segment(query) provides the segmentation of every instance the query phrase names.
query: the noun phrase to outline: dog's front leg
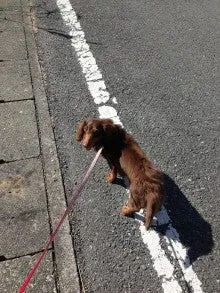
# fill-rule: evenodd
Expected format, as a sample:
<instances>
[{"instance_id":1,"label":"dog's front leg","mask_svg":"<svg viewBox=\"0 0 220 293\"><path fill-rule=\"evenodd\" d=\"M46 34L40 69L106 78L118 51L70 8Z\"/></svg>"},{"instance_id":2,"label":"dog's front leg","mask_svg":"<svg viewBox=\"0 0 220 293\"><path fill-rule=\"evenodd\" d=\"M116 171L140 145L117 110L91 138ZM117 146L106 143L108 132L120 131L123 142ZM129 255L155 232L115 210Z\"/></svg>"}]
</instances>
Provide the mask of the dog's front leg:
<instances>
[{"instance_id":1,"label":"dog's front leg","mask_svg":"<svg viewBox=\"0 0 220 293\"><path fill-rule=\"evenodd\" d=\"M117 176L117 169L114 165L111 170L107 175L106 177L107 181L111 183L114 182Z\"/></svg>"},{"instance_id":2,"label":"dog's front leg","mask_svg":"<svg viewBox=\"0 0 220 293\"><path fill-rule=\"evenodd\" d=\"M110 156L105 156L106 159L111 170L107 175L106 178L107 181L111 183L114 182L117 176L118 171L117 166L117 165L114 159L109 157Z\"/></svg>"}]
</instances>

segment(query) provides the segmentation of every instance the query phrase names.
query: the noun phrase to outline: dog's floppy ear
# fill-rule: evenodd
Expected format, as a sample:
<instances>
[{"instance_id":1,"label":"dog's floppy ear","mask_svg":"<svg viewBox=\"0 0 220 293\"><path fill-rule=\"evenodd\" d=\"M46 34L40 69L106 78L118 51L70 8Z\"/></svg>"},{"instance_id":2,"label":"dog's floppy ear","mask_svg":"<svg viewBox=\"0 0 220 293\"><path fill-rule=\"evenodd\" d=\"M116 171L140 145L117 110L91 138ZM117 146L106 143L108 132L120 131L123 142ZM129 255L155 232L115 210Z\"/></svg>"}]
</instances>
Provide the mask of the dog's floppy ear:
<instances>
[{"instance_id":1,"label":"dog's floppy ear","mask_svg":"<svg viewBox=\"0 0 220 293\"><path fill-rule=\"evenodd\" d=\"M83 120L85 121L80 122L80 123L77 128L76 135L76 139L77 141L81 141L83 139L84 133L84 128L87 124L87 121Z\"/></svg>"}]
</instances>

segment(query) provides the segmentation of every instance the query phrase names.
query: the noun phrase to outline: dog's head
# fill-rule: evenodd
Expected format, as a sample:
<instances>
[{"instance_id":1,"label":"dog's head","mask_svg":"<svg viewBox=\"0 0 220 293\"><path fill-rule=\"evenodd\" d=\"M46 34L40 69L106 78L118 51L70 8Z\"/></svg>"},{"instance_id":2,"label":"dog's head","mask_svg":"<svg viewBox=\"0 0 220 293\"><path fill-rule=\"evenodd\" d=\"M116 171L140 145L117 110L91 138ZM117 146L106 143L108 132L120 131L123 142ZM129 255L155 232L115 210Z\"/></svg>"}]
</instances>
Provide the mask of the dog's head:
<instances>
[{"instance_id":1,"label":"dog's head","mask_svg":"<svg viewBox=\"0 0 220 293\"><path fill-rule=\"evenodd\" d=\"M83 146L88 150L92 148L98 149L102 146L106 147L106 144L114 143L115 142L117 138L122 137L124 133L124 131L119 125L115 125L111 119L93 119L89 120L86 120L81 122L78 127L77 129L76 138L78 141L82 141Z\"/></svg>"}]
</instances>

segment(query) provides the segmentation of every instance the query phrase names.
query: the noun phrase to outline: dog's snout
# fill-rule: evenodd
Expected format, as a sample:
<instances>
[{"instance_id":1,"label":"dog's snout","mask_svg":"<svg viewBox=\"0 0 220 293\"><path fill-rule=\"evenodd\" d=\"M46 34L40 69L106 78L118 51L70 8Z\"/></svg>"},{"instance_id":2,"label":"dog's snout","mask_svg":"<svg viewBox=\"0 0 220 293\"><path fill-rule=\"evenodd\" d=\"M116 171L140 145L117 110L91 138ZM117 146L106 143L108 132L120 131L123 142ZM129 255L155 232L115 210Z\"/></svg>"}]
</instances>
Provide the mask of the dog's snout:
<instances>
[{"instance_id":1,"label":"dog's snout","mask_svg":"<svg viewBox=\"0 0 220 293\"><path fill-rule=\"evenodd\" d=\"M90 135L86 134L85 134L82 140L82 144L86 149L88 147L90 139Z\"/></svg>"},{"instance_id":2,"label":"dog's snout","mask_svg":"<svg viewBox=\"0 0 220 293\"><path fill-rule=\"evenodd\" d=\"M88 142L84 140L83 139L82 144L85 148L88 144Z\"/></svg>"}]
</instances>

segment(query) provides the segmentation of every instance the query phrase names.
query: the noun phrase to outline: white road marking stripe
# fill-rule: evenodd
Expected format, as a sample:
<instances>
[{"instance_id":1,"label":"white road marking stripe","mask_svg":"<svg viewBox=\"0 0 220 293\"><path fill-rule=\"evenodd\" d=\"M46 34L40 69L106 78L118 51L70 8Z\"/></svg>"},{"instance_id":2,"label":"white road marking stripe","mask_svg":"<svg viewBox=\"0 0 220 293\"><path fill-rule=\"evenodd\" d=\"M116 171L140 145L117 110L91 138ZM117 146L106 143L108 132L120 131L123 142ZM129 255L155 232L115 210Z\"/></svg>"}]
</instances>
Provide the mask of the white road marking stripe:
<instances>
[{"instance_id":1,"label":"white road marking stripe","mask_svg":"<svg viewBox=\"0 0 220 293\"><path fill-rule=\"evenodd\" d=\"M143 242L146 244L150 252L153 262L153 266L156 271L158 275L158 276L162 278L162 285L164 292L169 293L173 292L177 293L182 292L182 290L178 282L175 278L174 273L174 267L166 256L164 251L161 247L160 242L160 238L158 234L153 230L146 231L145 225L142 221L140 224L140 229Z\"/></svg>"},{"instance_id":2,"label":"white road marking stripe","mask_svg":"<svg viewBox=\"0 0 220 293\"><path fill-rule=\"evenodd\" d=\"M68 35L72 36L71 43L74 48L76 53L88 86L88 88L96 104L105 103L110 99L110 96L106 89L105 83L103 79L102 80L102 75L98 67L91 51L90 50L89 46L86 42L85 36L80 24L77 19L77 16L70 3L68 0L57 0L57 5L60 10L63 20L70 30Z\"/></svg>"},{"instance_id":3,"label":"white road marking stripe","mask_svg":"<svg viewBox=\"0 0 220 293\"><path fill-rule=\"evenodd\" d=\"M177 231L172 225L172 224L166 209L163 207L161 211L157 214L157 220L159 225L165 224L169 224L167 229L166 231L166 235L164 238L166 241L168 248L170 251L173 257L177 259L180 266L184 275L184 277L187 282L193 290L193 291L197 293L201 293L203 292L201 287L202 285L201 281L198 278L192 268L192 265L190 264L190 260L187 254L187 251L180 241L178 232Z\"/></svg>"},{"instance_id":4,"label":"white road marking stripe","mask_svg":"<svg viewBox=\"0 0 220 293\"><path fill-rule=\"evenodd\" d=\"M101 118L111 118L113 120L115 124L119 124L122 125L122 124L118 115L117 116L117 112L114 107L104 105L103 106L99 106L98 109L100 119Z\"/></svg>"},{"instance_id":5,"label":"white road marking stripe","mask_svg":"<svg viewBox=\"0 0 220 293\"><path fill-rule=\"evenodd\" d=\"M105 83L91 51L86 41L84 33L78 20L76 14L68 0L57 0L57 5L60 11L60 13L65 23L69 30L69 34L72 36L71 43L74 48L80 64L88 86L88 88L94 100L95 104L99 104L108 102L110 98L110 95L106 89ZM176 292L174 293L183 292L178 282L173 274L175 269L167 257L160 244L160 239L158 234L154 230L146 231L145 226L141 222L140 227L141 235L144 243L147 245L151 255L154 267L158 275L162 280L162 286L165 293ZM185 278L195 293L202 293L201 283L193 270L188 257L186 248L181 243L176 229L172 227L171 221L164 207L161 212L157 216L157 220L159 224L166 223L170 223L164 237L169 248L173 256L177 258ZM99 116L102 118L112 118L116 124L122 124L115 108L106 105L98 106ZM117 103L115 96L111 99Z\"/></svg>"}]
</instances>

